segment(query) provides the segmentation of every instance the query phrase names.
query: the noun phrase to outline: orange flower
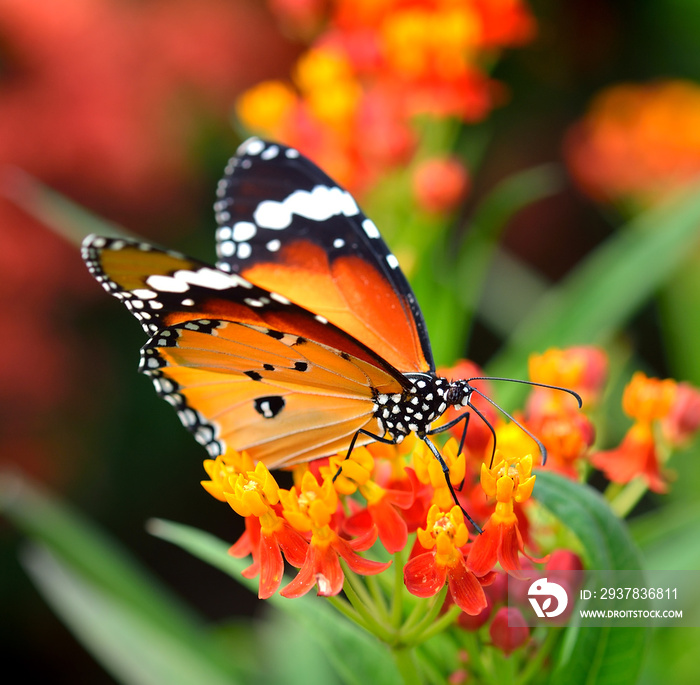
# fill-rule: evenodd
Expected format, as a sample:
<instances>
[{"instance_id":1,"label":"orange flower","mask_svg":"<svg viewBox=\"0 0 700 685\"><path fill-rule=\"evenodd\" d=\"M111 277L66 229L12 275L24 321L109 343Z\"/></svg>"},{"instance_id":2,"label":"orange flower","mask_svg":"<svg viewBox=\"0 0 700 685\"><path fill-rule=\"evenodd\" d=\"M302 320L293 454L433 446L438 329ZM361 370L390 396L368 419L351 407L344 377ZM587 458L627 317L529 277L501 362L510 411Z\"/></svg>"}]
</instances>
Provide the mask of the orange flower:
<instances>
[{"instance_id":1,"label":"orange flower","mask_svg":"<svg viewBox=\"0 0 700 685\"><path fill-rule=\"evenodd\" d=\"M569 478L578 479L580 475L578 466L595 439L595 428L589 419L583 414L565 412L537 417L528 421L528 427L544 444L548 456L547 467L559 472Z\"/></svg>"},{"instance_id":2,"label":"orange flower","mask_svg":"<svg viewBox=\"0 0 700 685\"><path fill-rule=\"evenodd\" d=\"M359 557L355 551L368 549L376 540L376 530L372 529L368 533L349 542L340 537L330 525L339 503L330 477L320 485L310 470L303 475L301 488L294 487L289 491L280 490L280 499L284 507L283 515L296 530L303 533L311 532L311 539L304 562L297 576L279 593L288 598L304 596L316 583L319 595L330 596L339 594L343 587L344 575L339 562L339 557L343 558L353 572L364 575L378 574L392 563L381 563Z\"/></svg>"},{"instance_id":3,"label":"orange flower","mask_svg":"<svg viewBox=\"0 0 700 685\"><path fill-rule=\"evenodd\" d=\"M643 372L636 372L623 392L622 404L625 413L636 421L628 431L620 446L616 449L600 452L591 456L591 462L613 482L626 483L638 476L645 478L650 489L660 493L667 491L667 486L661 475L653 422L666 419L670 414L678 396L678 384L671 379L663 380L647 377Z\"/></svg>"},{"instance_id":4,"label":"orange flower","mask_svg":"<svg viewBox=\"0 0 700 685\"><path fill-rule=\"evenodd\" d=\"M645 84L621 84L605 89L593 100L586 115L570 130L566 140L565 153L571 173L583 190L595 200L632 202L644 206L656 203L670 192L697 178L700 170L700 85L689 81L669 80Z\"/></svg>"},{"instance_id":5,"label":"orange flower","mask_svg":"<svg viewBox=\"0 0 700 685\"><path fill-rule=\"evenodd\" d=\"M408 530L407 524L396 508L407 509L413 505L416 496L410 479L396 482L396 487L388 489L371 479L374 463L371 452L365 447L354 448L352 455L348 459L341 455L330 459L329 466L320 468L322 476L332 478L339 473L335 481L335 487L338 492L347 495L353 494L357 488L367 502L367 506L346 520L343 527L346 532L357 535L365 534L371 526L375 526L382 543L389 553L393 554L404 548L407 542ZM386 445L391 449L396 450L394 446Z\"/></svg>"},{"instance_id":6,"label":"orange flower","mask_svg":"<svg viewBox=\"0 0 700 685\"><path fill-rule=\"evenodd\" d=\"M477 615L488 605L481 583L467 566L462 549L468 541L468 532L461 509L456 505L448 512L441 511L435 504L429 510L425 528L418 529L418 541L426 551L411 558L404 567L404 582L409 592L417 597L430 597L438 593L447 581L451 599L465 612L470 615Z\"/></svg>"},{"instance_id":7,"label":"orange flower","mask_svg":"<svg viewBox=\"0 0 700 685\"><path fill-rule=\"evenodd\" d=\"M523 577L518 553L522 553L533 561L537 561L525 553L523 542L514 508L514 503L522 503L531 496L536 476L531 476L532 462L531 455L507 461L503 459L500 450L496 450L496 465L490 469L482 464L481 484L485 494L496 498L496 509L484 527L482 534L477 537L470 550L467 562L468 567L478 576L483 576L491 571L498 561L502 568L515 577Z\"/></svg>"},{"instance_id":8,"label":"orange flower","mask_svg":"<svg viewBox=\"0 0 700 685\"><path fill-rule=\"evenodd\" d=\"M433 488L433 495L432 502L442 509L447 511L454 503L452 492L446 481L446 475L439 462L423 442L418 442L413 454L414 466L417 478L421 483L430 484ZM454 438L450 438L441 450L443 459L449 470L447 476L453 488L459 488L465 478L466 470L466 459L464 453L457 455L458 443Z\"/></svg>"},{"instance_id":9,"label":"orange flower","mask_svg":"<svg viewBox=\"0 0 700 685\"><path fill-rule=\"evenodd\" d=\"M238 100L236 104L236 112L242 124L250 130L275 138L282 138L291 122L298 98L292 87L282 81L272 80L262 82L246 91Z\"/></svg>"},{"instance_id":10,"label":"orange flower","mask_svg":"<svg viewBox=\"0 0 700 685\"><path fill-rule=\"evenodd\" d=\"M652 428L650 424L645 422L636 422L629 430L618 448L611 450L599 452L591 456L591 463L603 472L609 480L619 483L626 483L640 476L646 480L650 489L659 493L667 492L668 487L660 472L659 461L656 445Z\"/></svg>"},{"instance_id":11,"label":"orange flower","mask_svg":"<svg viewBox=\"0 0 700 685\"><path fill-rule=\"evenodd\" d=\"M649 423L654 420L665 418L669 413L675 400L677 387L676 381L670 379L662 380L647 377L643 372L636 372L624 391L622 401L623 409L627 415L639 421Z\"/></svg>"},{"instance_id":12,"label":"orange flower","mask_svg":"<svg viewBox=\"0 0 700 685\"><path fill-rule=\"evenodd\" d=\"M282 552L290 564L297 567L302 565L309 545L304 538L276 513L274 506L279 502L279 489L276 482L262 462L258 463L254 470L229 475L231 466L226 466L219 457L214 464L219 465L221 460L222 469L218 470L205 463L205 467L222 487L224 498L237 513L246 519L246 531L229 551L234 556L240 557L252 554L253 564L242 572L245 577L251 578L260 575L258 596L262 599L270 597L278 588L283 577L284 567ZM217 498L218 492L209 485L208 490Z\"/></svg>"},{"instance_id":13,"label":"orange flower","mask_svg":"<svg viewBox=\"0 0 700 685\"><path fill-rule=\"evenodd\" d=\"M528 363L530 381L566 388L575 391L581 396L584 406L596 403L607 376L607 356L602 349L591 346L579 346L563 349L551 348L542 354L530 356ZM543 388L535 388L528 404L528 413L535 412L541 414L566 410L575 409L575 405L567 395L560 391Z\"/></svg>"}]
</instances>

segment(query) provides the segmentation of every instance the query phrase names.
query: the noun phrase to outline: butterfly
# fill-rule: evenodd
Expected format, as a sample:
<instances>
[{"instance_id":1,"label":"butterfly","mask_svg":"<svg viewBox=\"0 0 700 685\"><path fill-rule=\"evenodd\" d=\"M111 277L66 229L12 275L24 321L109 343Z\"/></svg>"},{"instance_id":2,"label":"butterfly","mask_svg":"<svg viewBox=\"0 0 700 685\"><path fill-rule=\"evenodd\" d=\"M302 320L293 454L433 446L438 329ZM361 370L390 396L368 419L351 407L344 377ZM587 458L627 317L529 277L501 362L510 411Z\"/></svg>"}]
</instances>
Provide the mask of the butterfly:
<instances>
[{"instance_id":1,"label":"butterfly","mask_svg":"<svg viewBox=\"0 0 700 685\"><path fill-rule=\"evenodd\" d=\"M152 378L157 394L173 406L183 424L213 457L231 448L247 453L270 468L284 467L345 451L377 440L396 444L414 432L448 470L430 436L469 416L474 379L453 381L437 376L423 314L395 256L390 252L374 223L364 215L351 195L294 148L253 138L243 143L229 163L215 193L217 266L139 241L90 235L84 241L82 255L91 274L140 321L149 338L141 350L139 370ZM431 428L450 406L466 410L456 421Z\"/></svg>"}]
</instances>

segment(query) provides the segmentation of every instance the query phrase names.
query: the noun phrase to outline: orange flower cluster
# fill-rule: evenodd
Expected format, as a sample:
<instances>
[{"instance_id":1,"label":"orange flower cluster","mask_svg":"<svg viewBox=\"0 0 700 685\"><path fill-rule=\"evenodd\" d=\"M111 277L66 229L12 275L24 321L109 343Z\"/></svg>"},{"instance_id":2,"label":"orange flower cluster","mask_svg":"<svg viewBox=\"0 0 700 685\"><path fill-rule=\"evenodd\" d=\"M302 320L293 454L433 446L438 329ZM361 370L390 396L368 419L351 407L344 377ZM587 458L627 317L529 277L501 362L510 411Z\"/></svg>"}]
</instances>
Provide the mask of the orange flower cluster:
<instances>
[{"instance_id":1,"label":"orange flower cluster","mask_svg":"<svg viewBox=\"0 0 700 685\"><path fill-rule=\"evenodd\" d=\"M623 408L626 414L635 420L617 449L599 452L591 456L591 463L597 468L601 469L612 482L626 483L637 477L643 478L651 490L661 493L667 492L668 487L666 478L662 474L660 465L667 460L662 457L660 447L667 453L669 448L682 446L700 427L700 392L692 386L669 379L663 380L648 377L641 372L637 372L625 389L623 396Z\"/></svg>"},{"instance_id":2,"label":"orange flower cluster","mask_svg":"<svg viewBox=\"0 0 700 685\"><path fill-rule=\"evenodd\" d=\"M526 43L534 33L534 22L523 0L338 0L326 3L277 0L272 4L286 25L305 35L326 24L298 61L292 75L293 85L280 81L263 82L246 92L239 100L237 111L241 122L251 131L287 142L306 154L352 191L360 190L388 169L404 164L413 154L417 141L411 126L411 118L422 113L440 118L453 117L468 122L484 119L499 97L499 90L486 73L497 49Z\"/></svg>"},{"instance_id":3,"label":"orange flower cluster","mask_svg":"<svg viewBox=\"0 0 700 685\"><path fill-rule=\"evenodd\" d=\"M245 517L246 531L230 551L236 556L252 555L253 563L245 572L246 577L260 576L259 597L270 597L282 584L284 560L300 571L279 593L289 598L303 595L316 585L319 595L334 596L342 591L345 575L340 560L356 575L380 574L390 563L360 556L378 539L389 554L410 552L402 572L407 590L417 597L432 597L447 585L449 602L458 605L467 616L487 617L500 601L494 588L504 572L520 578L536 559L524 552L531 539L527 507L534 487L533 460L539 458L538 445L523 431L541 428L554 466L571 468L591 444L593 431L588 420L579 413L572 396L555 389L535 387L519 424L499 419L491 405L475 403L492 428L477 419L470 423L462 452L454 435L441 448L447 474L423 442L411 436L398 446L378 443L355 448L349 458L344 454L293 467L294 487L281 489L263 464L254 465L246 453L229 452L204 464L210 480L202 482L207 491ZM605 375L606 357L594 347L551 351L530 360L536 382L568 382L592 402L600 391ZM481 535L470 535L464 510L486 522ZM453 370L457 374L475 370L474 365L464 361ZM498 447L494 452L492 435L496 436ZM549 422L560 430L548 430Z\"/></svg>"},{"instance_id":4,"label":"orange flower cluster","mask_svg":"<svg viewBox=\"0 0 700 685\"><path fill-rule=\"evenodd\" d=\"M474 406L487 421L472 420L465 436L461 427L441 447L446 473L425 444L413 435L399 445L377 443L355 449L349 457L344 454L293 467L294 487L283 489L262 463L254 464L247 454L233 451L203 464L210 479L202 483L206 490L245 518L245 532L230 550L235 557L252 556L252 564L243 573L248 578L259 576L259 597L271 597L282 585L285 560L299 571L279 592L286 597L299 597L316 586L319 595L335 596L343 590L347 569L357 575L381 574L391 563L361 556L378 540L397 563L409 554L402 571L406 590L417 597L434 597L447 585L445 609L455 603L462 611L457 624L473 631L492 618L490 629L493 642L507 653L529 641L529 631L512 609L503 606L506 574L523 579L534 563L545 563L545 570L582 568L580 559L569 550L556 550L545 558L534 558L524 550L536 538L531 529L531 497L536 480L531 468L541 453L533 435L540 439L549 455L547 465L571 478L581 479L595 431L589 418L579 411L571 395L551 386L566 386L584 398L589 408L596 406L607 374L607 356L595 347L575 347L563 350L553 349L530 358L530 376L535 385L523 410L507 422L478 394L488 392L484 381L475 381ZM661 435L670 446L683 445L700 427L700 392L685 384L651 379L638 372L624 392L623 409L636 421L618 449L593 454L589 460L612 480L621 483L641 475L652 490L663 491L667 487L660 473L657 445ZM482 375L472 362L462 362L446 376L472 377ZM470 534L465 510L484 523L482 534Z\"/></svg>"},{"instance_id":5,"label":"orange flower cluster","mask_svg":"<svg viewBox=\"0 0 700 685\"><path fill-rule=\"evenodd\" d=\"M585 116L571 128L565 142L565 153L570 171L581 189L595 200L627 203L643 207L652 204L683 185L700 178L700 85L689 81L669 80L644 85L623 83L604 90L594 99Z\"/></svg>"}]
</instances>

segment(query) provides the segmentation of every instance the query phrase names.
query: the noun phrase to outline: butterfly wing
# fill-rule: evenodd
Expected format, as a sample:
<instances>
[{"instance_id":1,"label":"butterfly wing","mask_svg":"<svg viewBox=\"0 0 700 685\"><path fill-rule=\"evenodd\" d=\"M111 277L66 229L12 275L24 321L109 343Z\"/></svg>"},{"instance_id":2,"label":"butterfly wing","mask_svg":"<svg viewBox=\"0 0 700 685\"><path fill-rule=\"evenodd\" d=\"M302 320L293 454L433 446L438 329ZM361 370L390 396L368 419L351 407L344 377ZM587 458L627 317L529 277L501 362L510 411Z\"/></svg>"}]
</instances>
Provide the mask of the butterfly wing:
<instances>
[{"instance_id":1,"label":"butterfly wing","mask_svg":"<svg viewBox=\"0 0 700 685\"><path fill-rule=\"evenodd\" d=\"M394 256L388 249L374 224L361 212L353 198L315 165L292 148L252 138L244 143L229 164L217 190L216 214L218 267L222 270L239 274L258 286L275 291L323 317L374 351L391 365L404 372L434 372L434 363L423 317L414 295Z\"/></svg>"},{"instance_id":2,"label":"butterfly wing","mask_svg":"<svg viewBox=\"0 0 700 685\"><path fill-rule=\"evenodd\" d=\"M406 383L405 377L357 340L316 314L296 305L278 293L251 284L240 275L226 273L178 253L159 250L146 243L89 236L83 245L83 255L90 271L109 293L122 301L151 336L142 350L140 370L153 378L157 393L174 406L182 422L213 456L230 447L243 451L273 467L312 459L345 449L360 427L378 435L384 431L374 416L374 396L401 392Z\"/></svg>"}]
</instances>

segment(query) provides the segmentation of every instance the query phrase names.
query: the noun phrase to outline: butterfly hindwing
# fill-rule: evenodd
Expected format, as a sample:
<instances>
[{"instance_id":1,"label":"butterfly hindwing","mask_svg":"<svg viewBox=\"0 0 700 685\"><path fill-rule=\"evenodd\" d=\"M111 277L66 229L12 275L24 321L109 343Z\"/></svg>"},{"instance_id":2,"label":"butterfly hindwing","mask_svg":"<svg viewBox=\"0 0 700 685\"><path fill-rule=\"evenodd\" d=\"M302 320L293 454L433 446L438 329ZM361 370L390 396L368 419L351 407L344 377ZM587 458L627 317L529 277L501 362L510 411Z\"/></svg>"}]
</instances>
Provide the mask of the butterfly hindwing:
<instances>
[{"instance_id":1,"label":"butterfly hindwing","mask_svg":"<svg viewBox=\"0 0 700 685\"><path fill-rule=\"evenodd\" d=\"M374 366L315 342L253 326L220 320L195 320L178 324L152 337L142 350L141 370L152 377L158 393L175 407L182 422L212 454L218 454L230 445L273 468L332 454L347 448L354 435L361 427L375 434L382 431L374 415L373 392L395 392L396 382Z\"/></svg>"},{"instance_id":2,"label":"butterfly hindwing","mask_svg":"<svg viewBox=\"0 0 700 685\"><path fill-rule=\"evenodd\" d=\"M394 256L388 249L375 225L361 211L352 196L311 162L292 148L252 138L244 143L230 163L217 191L216 213L218 266L222 270L239 274L256 285L271 289L325 318L371 349L393 366L404 372L423 372L435 370L423 317L414 295Z\"/></svg>"}]
</instances>

